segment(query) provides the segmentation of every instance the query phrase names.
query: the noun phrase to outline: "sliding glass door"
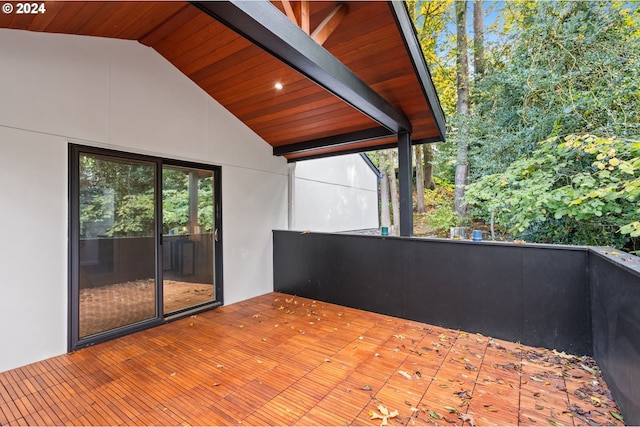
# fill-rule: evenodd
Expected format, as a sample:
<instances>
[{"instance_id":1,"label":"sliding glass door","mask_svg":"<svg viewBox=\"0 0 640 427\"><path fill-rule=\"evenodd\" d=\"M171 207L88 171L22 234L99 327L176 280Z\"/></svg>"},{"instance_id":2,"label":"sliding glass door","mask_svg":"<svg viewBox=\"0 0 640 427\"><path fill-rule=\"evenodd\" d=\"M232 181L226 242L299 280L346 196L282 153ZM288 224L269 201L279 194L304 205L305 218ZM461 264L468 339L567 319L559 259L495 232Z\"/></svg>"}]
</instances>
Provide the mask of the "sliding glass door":
<instances>
[{"instance_id":1,"label":"sliding glass door","mask_svg":"<svg viewBox=\"0 0 640 427\"><path fill-rule=\"evenodd\" d=\"M159 324L169 317L175 317L221 304L221 277L219 167L173 161L72 145L70 151L70 350Z\"/></svg>"},{"instance_id":2,"label":"sliding glass door","mask_svg":"<svg viewBox=\"0 0 640 427\"><path fill-rule=\"evenodd\" d=\"M214 275L215 265L214 248L217 232L215 222L214 202L215 198L214 171L175 166L165 165L163 169L162 191L163 219L163 305L165 316L180 312L215 301L215 290Z\"/></svg>"}]
</instances>

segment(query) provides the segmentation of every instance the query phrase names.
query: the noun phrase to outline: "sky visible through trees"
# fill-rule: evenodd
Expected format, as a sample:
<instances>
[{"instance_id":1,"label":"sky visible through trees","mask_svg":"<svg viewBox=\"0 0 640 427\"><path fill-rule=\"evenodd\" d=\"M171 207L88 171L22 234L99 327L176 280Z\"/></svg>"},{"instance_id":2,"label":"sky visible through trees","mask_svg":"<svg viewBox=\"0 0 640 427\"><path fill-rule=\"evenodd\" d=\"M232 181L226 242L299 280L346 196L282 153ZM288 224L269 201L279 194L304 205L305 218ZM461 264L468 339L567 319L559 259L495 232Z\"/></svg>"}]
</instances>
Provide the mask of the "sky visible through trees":
<instances>
[{"instance_id":1,"label":"sky visible through trees","mask_svg":"<svg viewBox=\"0 0 640 427\"><path fill-rule=\"evenodd\" d=\"M465 200L472 208L469 215L454 220L451 226L495 217L503 233L509 238L548 243L603 244L634 251L638 250L640 231L640 80L640 12L637 2L595 1L541 1L519 0L483 2L485 73L475 75L472 50L474 38L471 1L407 1L447 119L448 141L433 145L433 170L440 183L453 183L456 166L466 161L470 185ZM455 109L460 88L455 86L460 54L457 47L456 8L467 7L466 33L469 62L470 99L468 115L462 116ZM456 157L461 144L468 144L468 158ZM541 179L553 176L563 179Z\"/></svg>"}]
</instances>

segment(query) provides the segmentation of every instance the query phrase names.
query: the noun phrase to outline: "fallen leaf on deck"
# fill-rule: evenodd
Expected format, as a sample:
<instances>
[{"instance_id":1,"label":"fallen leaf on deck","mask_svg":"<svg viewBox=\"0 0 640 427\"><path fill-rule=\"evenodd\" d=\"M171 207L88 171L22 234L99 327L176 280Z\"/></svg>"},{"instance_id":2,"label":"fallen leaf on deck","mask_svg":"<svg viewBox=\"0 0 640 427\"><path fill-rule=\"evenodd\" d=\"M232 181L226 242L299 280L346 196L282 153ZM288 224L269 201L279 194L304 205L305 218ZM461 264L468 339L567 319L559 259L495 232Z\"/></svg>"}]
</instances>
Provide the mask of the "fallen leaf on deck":
<instances>
[{"instance_id":1,"label":"fallen leaf on deck","mask_svg":"<svg viewBox=\"0 0 640 427\"><path fill-rule=\"evenodd\" d=\"M472 398L472 394L471 391L467 390L463 390L459 392L456 392L452 393L457 396L461 399L465 399L467 400Z\"/></svg>"},{"instance_id":2,"label":"fallen leaf on deck","mask_svg":"<svg viewBox=\"0 0 640 427\"><path fill-rule=\"evenodd\" d=\"M331 363L331 359L327 358L325 358L324 361L325 362L329 363L330 361Z\"/></svg>"},{"instance_id":3,"label":"fallen leaf on deck","mask_svg":"<svg viewBox=\"0 0 640 427\"><path fill-rule=\"evenodd\" d=\"M218 364L216 367L216 368L221 369L224 367L222 364Z\"/></svg>"},{"instance_id":4,"label":"fallen leaf on deck","mask_svg":"<svg viewBox=\"0 0 640 427\"><path fill-rule=\"evenodd\" d=\"M622 415L619 412L615 411L609 411L610 414L615 418L621 422L624 423L624 419Z\"/></svg>"},{"instance_id":5,"label":"fallen leaf on deck","mask_svg":"<svg viewBox=\"0 0 640 427\"><path fill-rule=\"evenodd\" d=\"M389 412L387 408L382 405L378 405L378 409L380 413L375 412L377 411L370 410L369 413L371 419L378 419L382 420L380 426L387 426L390 419L397 417L400 413L396 410Z\"/></svg>"},{"instance_id":6,"label":"fallen leaf on deck","mask_svg":"<svg viewBox=\"0 0 640 427\"><path fill-rule=\"evenodd\" d=\"M454 413L458 414L460 413L458 409L454 407L449 406L445 406L444 409L448 410L450 413Z\"/></svg>"},{"instance_id":7,"label":"fallen leaf on deck","mask_svg":"<svg viewBox=\"0 0 640 427\"><path fill-rule=\"evenodd\" d=\"M361 390L370 391L372 390L372 387L368 385L363 385L365 386L361 387Z\"/></svg>"},{"instance_id":8,"label":"fallen leaf on deck","mask_svg":"<svg viewBox=\"0 0 640 427\"><path fill-rule=\"evenodd\" d=\"M401 370L397 372L404 377L409 380L412 380L412 376L406 372Z\"/></svg>"},{"instance_id":9,"label":"fallen leaf on deck","mask_svg":"<svg viewBox=\"0 0 640 427\"><path fill-rule=\"evenodd\" d=\"M441 419L441 416L433 410L429 410L428 413L430 417L434 419L439 420Z\"/></svg>"},{"instance_id":10,"label":"fallen leaf on deck","mask_svg":"<svg viewBox=\"0 0 640 427\"><path fill-rule=\"evenodd\" d=\"M459 413L458 416L463 422L467 422L472 426L476 426L476 424L474 418L471 416L472 415Z\"/></svg>"},{"instance_id":11,"label":"fallen leaf on deck","mask_svg":"<svg viewBox=\"0 0 640 427\"><path fill-rule=\"evenodd\" d=\"M554 426L558 426L558 423L552 420L548 419L546 420L550 425Z\"/></svg>"},{"instance_id":12,"label":"fallen leaf on deck","mask_svg":"<svg viewBox=\"0 0 640 427\"><path fill-rule=\"evenodd\" d=\"M593 404L598 407L602 405L602 403L600 399L596 397L592 396L590 398Z\"/></svg>"}]
</instances>

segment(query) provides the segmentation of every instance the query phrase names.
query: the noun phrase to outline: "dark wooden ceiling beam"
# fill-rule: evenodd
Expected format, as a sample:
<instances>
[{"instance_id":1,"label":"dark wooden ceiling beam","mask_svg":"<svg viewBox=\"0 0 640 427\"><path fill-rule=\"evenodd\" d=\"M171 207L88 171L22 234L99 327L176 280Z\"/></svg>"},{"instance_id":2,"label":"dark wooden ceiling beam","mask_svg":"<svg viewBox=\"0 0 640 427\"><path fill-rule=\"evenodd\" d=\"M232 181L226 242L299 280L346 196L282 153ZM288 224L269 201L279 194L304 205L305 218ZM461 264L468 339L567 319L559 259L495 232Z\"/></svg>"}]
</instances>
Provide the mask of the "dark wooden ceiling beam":
<instances>
[{"instance_id":1,"label":"dark wooden ceiling beam","mask_svg":"<svg viewBox=\"0 0 640 427\"><path fill-rule=\"evenodd\" d=\"M278 146L273 148L273 155L280 156L309 152L322 148L326 148L330 147L334 148L355 143L379 139L395 135L387 129L380 127L369 129L361 131L352 132L345 134L328 137L297 143Z\"/></svg>"},{"instance_id":2,"label":"dark wooden ceiling beam","mask_svg":"<svg viewBox=\"0 0 640 427\"><path fill-rule=\"evenodd\" d=\"M348 7L343 3L337 5L311 34L311 38L315 40L319 45L323 45L324 43L340 24L348 12Z\"/></svg>"},{"instance_id":3,"label":"dark wooden ceiling beam","mask_svg":"<svg viewBox=\"0 0 640 427\"><path fill-rule=\"evenodd\" d=\"M336 58L307 35L278 9L269 2L240 1L232 0L223 2L192 2L200 9L281 60L285 63L393 133L413 130L411 123L404 113L384 99Z\"/></svg>"}]
</instances>

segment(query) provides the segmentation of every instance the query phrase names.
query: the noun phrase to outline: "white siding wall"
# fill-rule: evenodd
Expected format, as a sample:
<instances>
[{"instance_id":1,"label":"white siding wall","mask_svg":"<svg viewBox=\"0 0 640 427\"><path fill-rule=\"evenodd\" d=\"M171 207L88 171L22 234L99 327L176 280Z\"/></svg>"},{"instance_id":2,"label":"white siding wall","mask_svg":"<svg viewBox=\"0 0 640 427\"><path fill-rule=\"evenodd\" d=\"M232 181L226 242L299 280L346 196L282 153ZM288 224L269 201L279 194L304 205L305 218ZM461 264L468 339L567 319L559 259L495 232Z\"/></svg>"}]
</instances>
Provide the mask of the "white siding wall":
<instances>
[{"instance_id":1,"label":"white siding wall","mask_svg":"<svg viewBox=\"0 0 640 427\"><path fill-rule=\"evenodd\" d=\"M213 164L222 166L223 223L224 237L224 303L231 303L268 292L273 289L271 230L287 228L287 166L284 160L274 157L268 145L154 51L137 42L0 29L0 223L2 227L0 249L0 371L66 352L67 324L68 143L72 142L133 152Z\"/></svg>"},{"instance_id":2,"label":"white siding wall","mask_svg":"<svg viewBox=\"0 0 640 427\"><path fill-rule=\"evenodd\" d=\"M292 229L326 232L346 231L379 227L378 208L377 177L375 173L357 153L343 156L297 162L294 168L295 173L292 213Z\"/></svg>"}]
</instances>

